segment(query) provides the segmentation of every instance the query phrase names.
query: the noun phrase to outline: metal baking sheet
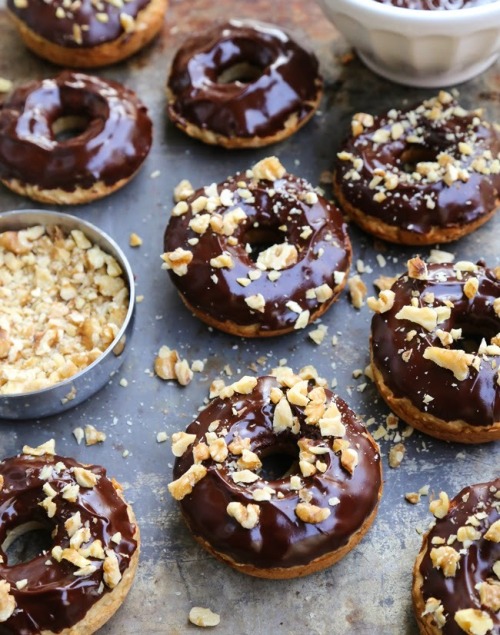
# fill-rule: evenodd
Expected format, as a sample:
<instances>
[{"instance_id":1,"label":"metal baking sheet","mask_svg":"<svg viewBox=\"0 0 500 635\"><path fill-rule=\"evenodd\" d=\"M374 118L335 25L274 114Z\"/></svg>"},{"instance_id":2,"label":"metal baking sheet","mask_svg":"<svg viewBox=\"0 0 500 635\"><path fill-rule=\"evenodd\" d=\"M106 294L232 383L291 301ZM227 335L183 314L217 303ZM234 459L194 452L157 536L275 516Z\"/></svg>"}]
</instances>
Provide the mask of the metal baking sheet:
<instances>
[{"instance_id":1,"label":"metal baking sheet","mask_svg":"<svg viewBox=\"0 0 500 635\"><path fill-rule=\"evenodd\" d=\"M420 533L429 523L428 498L412 507L403 495L429 484L431 493L444 489L452 495L468 483L488 480L499 474L500 444L466 447L437 441L416 432L405 441L407 453L399 469L390 469L386 456L394 440L381 439L386 486L376 522L361 544L338 564L309 578L286 581L266 581L243 576L207 555L190 537L166 488L171 476L172 455L168 443L157 443L156 434L162 430L170 434L187 426L207 397L210 381L232 371L234 380L256 363L263 374L283 360L295 368L311 362L327 380L337 379L337 391L364 419L375 418L374 430L389 414L370 382L361 390L366 378L353 378L353 370L367 366L370 312L365 305L359 312L351 306L346 293L322 318L329 334L319 347L307 337L311 328L273 340L247 341L210 330L186 311L161 267L162 235L171 208L173 186L186 177L197 187L220 180L270 154L276 154L287 168L317 184L321 174L332 167L333 159L354 111L380 112L428 97L435 91L402 87L378 78L349 54L349 47L312 2L293 0L220 2L172 0L162 33L151 46L125 63L98 71L99 75L120 81L135 89L148 106L155 124L154 146L143 170L125 189L93 205L64 209L99 226L112 236L126 252L136 276L137 292L145 298L138 306L133 341L123 368L97 396L61 416L33 422L0 421L0 456L10 456L20 451L24 443L35 445L54 436L59 453L106 466L109 473L126 485L126 496L133 502L142 532L141 563L133 589L116 616L100 631L104 635L161 634L176 635L197 631L186 619L192 606L207 606L222 615L217 634L297 634L417 635L411 609L411 569L421 541ZM166 121L164 86L171 58L185 36L225 17L257 17L289 29L318 53L327 85L320 112L304 129L286 141L266 149L228 152L190 140ZM0 1L0 75L18 83L55 74L58 69L25 51ZM379 274L396 275L416 250L379 243L351 226L355 262L362 259L366 270L362 277L372 294L372 282ZM183 358L206 360L205 368L186 388L154 377L152 370L155 354L162 344L177 349ZM488 116L500 120L500 64L459 88L464 106L484 107ZM498 247L499 215L471 236L448 247L462 259L484 258L492 267L500 264ZM106 432L107 439L103 445L77 445L71 430L89 423ZM0 211L33 208L33 203L0 188ZM138 233L145 242L135 250L127 245L130 232ZM336 347L331 345L332 335L339 337ZM417 250L426 257L428 248Z\"/></svg>"}]
</instances>

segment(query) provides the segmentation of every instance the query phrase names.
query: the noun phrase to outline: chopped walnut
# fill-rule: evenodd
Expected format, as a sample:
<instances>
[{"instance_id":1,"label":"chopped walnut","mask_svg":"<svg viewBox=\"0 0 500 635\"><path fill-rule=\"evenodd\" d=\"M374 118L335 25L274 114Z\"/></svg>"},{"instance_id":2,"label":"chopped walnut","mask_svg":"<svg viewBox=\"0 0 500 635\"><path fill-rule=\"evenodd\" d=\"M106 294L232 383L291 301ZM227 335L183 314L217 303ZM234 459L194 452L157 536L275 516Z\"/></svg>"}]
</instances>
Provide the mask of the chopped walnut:
<instances>
[{"instance_id":1,"label":"chopped walnut","mask_svg":"<svg viewBox=\"0 0 500 635\"><path fill-rule=\"evenodd\" d=\"M426 263L419 257L415 257L407 261L408 275L411 278L423 280L428 280L428 272Z\"/></svg>"},{"instance_id":2,"label":"chopped walnut","mask_svg":"<svg viewBox=\"0 0 500 635\"><path fill-rule=\"evenodd\" d=\"M174 191L174 202L184 201L190 197L194 193L194 189L189 180L183 179L175 186Z\"/></svg>"},{"instance_id":3,"label":"chopped walnut","mask_svg":"<svg viewBox=\"0 0 500 635\"><path fill-rule=\"evenodd\" d=\"M248 469L244 469L239 471L231 472L230 475L232 479L235 483L246 483L244 484L252 483L258 480L259 476L255 473Z\"/></svg>"},{"instance_id":4,"label":"chopped walnut","mask_svg":"<svg viewBox=\"0 0 500 635\"><path fill-rule=\"evenodd\" d=\"M241 455L244 450L249 450L251 441L250 438L235 437L235 438L228 446L229 451L233 454L237 455Z\"/></svg>"},{"instance_id":5,"label":"chopped walnut","mask_svg":"<svg viewBox=\"0 0 500 635\"><path fill-rule=\"evenodd\" d=\"M496 543L500 543L500 520L497 520L492 524L484 535L485 539Z\"/></svg>"},{"instance_id":6,"label":"chopped walnut","mask_svg":"<svg viewBox=\"0 0 500 635\"><path fill-rule=\"evenodd\" d=\"M258 293L259 294L254 294L249 296L245 299L245 303L252 309L264 313L266 303L264 298L262 294Z\"/></svg>"},{"instance_id":7,"label":"chopped walnut","mask_svg":"<svg viewBox=\"0 0 500 635\"><path fill-rule=\"evenodd\" d=\"M486 581L478 584L476 588L479 590L481 605L495 612L500 611L500 583Z\"/></svg>"},{"instance_id":8,"label":"chopped walnut","mask_svg":"<svg viewBox=\"0 0 500 635\"><path fill-rule=\"evenodd\" d=\"M228 455L228 448L226 443L223 438L217 438L208 444L209 453L212 459L217 463L221 463L225 461Z\"/></svg>"},{"instance_id":9,"label":"chopped walnut","mask_svg":"<svg viewBox=\"0 0 500 635\"><path fill-rule=\"evenodd\" d=\"M441 491L439 494L439 498L430 502L429 506L429 510L436 518L441 519L445 517L448 513L449 509L449 498L445 491Z\"/></svg>"},{"instance_id":10,"label":"chopped walnut","mask_svg":"<svg viewBox=\"0 0 500 635\"><path fill-rule=\"evenodd\" d=\"M341 455L340 460L342 467L348 471L352 475L355 469L358 464L359 460L358 452L352 448L345 448L341 450Z\"/></svg>"},{"instance_id":11,"label":"chopped walnut","mask_svg":"<svg viewBox=\"0 0 500 635\"><path fill-rule=\"evenodd\" d=\"M106 552L106 556L103 563L103 578L104 582L108 587L112 589L116 587L120 581L122 577L119 567L118 559L116 553L113 551L108 549Z\"/></svg>"},{"instance_id":12,"label":"chopped walnut","mask_svg":"<svg viewBox=\"0 0 500 635\"><path fill-rule=\"evenodd\" d=\"M384 313L388 311L393 307L395 298L395 293L389 289L380 291L378 298L370 297L367 300L367 304L369 308L373 311L377 313Z\"/></svg>"},{"instance_id":13,"label":"chopped walnut","mask_svg":"<svg viewBox=\"0 0 500 635\"><path fill-rule=\"evenodd\" d=\"M253 166L251 170L253 178L257 180L268 180L273 182L284 177L286 170L280 162L278 158L273 156L261 160Z\"/></svg>"},{"instance_id":14,"label":"chopped walnut","mask_svg":"<svg viewBox=\"0 0 500 635\"><path fill-rule=\"evenodd\" d=\"M405 446L401 443L397 443L397 444L391 447L389 453L389 464L391 468L398 468L403 460L406 450Z\"/></svg>"},{"instance_id":15,"label":"chopped walnut","mask_svg":"<svg viewBox=\"0 0 500 635\"><path fill-rule=\"evenodd\" d=\"M459 627L469 635L485 635L492 630L494 626L492 618L485 612L478 609L462 609L455 613L454 618Z\"/></svg>"},{"instance_id":16,"label":"chopped walnut","mask_svg":"<svg viewBox=\"0 0 500 635\"><path fill-rule=\"evenodd\" d=\"M430 555L434 568L438 568L442 570L445 577L454 577L456 574L460 559L460 553L450 546L443 546L441 547L436 547L431 550Z\"/></svg>"},{"instance_id":17,"label":"chopped walnut","mask_svg":"<svg viewBox=\"0 0 500 635\"><path fill-rule=\"evenodd\" d=\"M46 454L51 455L55 454L55 439L50 439L50 440L34 448L27 445L23 446L23 454L31 455L36 456L42 456Z\"/></svg>"},{"instance_id":18,"label":"chopped walnut","mask_svg":"<svg viewBox=\"0 0 500 635\"><path fill-rule=\"evenodd\" d=\"M85 426L84 433L85 441L87 446L93 445L95 444L104 442L106 438L106 434L104 432L97 430L92 424L88 424Z\"/></svg>"},{"instance_id":19,"label":"chopped walnut","mask_svg":"<svg viewBox=\"0 0 500 635\"><path fill-rule=\"evenodd\" d=\"M474 298L478 291L479 285L479 280L475 277L469 277L465 283L463 289L465 296L470 299Z\"/></svg>"},{"instance_id":20,"label":"chopped walnut","mask_svg":"<svg viewBox=\"0 0 500 635\"><path fill-rule=\"evenodd\" d=\"M474 356L462 350L456 349L444 349L439 347L429 346L424 350L423 357L435 363L441 367L452 371L456 379L460 381L465 380L469 374L469 368L474 360Z\"/></svg>"},{"instance_id":21,"label":"chopped walnut","mask_svg":"<svg viewBox=\"0 0 500 635\"><path fill-rule=\"evenodd\" d=\"M188 266L191 262L193 258L193 254L189 251L179 247L172 252L165 252L161 257L164 262L162 267L173 271L176 275L181 276L186 275Z\"/></svg>"},{"instance_id":22,"label":"chopped walnut","mask_svg":"<svg viewBox=\"0 0 500 635\"><path fill-rule=\"evenodd\" d=\"M196 438L196 434L189 434L185 432L177 432L172 435L172 451L175 457L181 457L187 450L190 445L194 442Z\"/></svg>"},{"instance_id":23,"label":"chopped walnut","mask_svg":"<svg viewBox=\"0 0 500 635\"><path fill-rule=\"evenodd\" d=\"M202 464L194 464L180 477L176 480L168 484L168 490L175 500L181 500L192 492L193 488L200 480L206 476L207 470Z\"/></svg>"},{"instance_id":24,"label":"chopped walnut","mask_svg":"<svg viewBox=\"0 0 500 635\"><path fill-rule=\"evenodd\" d=\"M253 452L248 449L243 449L241 456L237 461L237 465L240 470L248 469L249 470L255 470L259 469L262 465L261 461L257 454Z\"/></svg>"},{"instance_id":25,"label":"chopped walnut","mask_svg":"<svg viewBox=\"0 0 500 635\"><path fill-rule=\"evenodd\" d=\"M5 622L10 618L14 611L16 607L16 602L14 597L10 593L11 588L9 583L5 580L0 580L0 623Z\"/></svg>"},{"instance_id":26,"label":"chopped walnut","mask_svg":"<svg viewBox=\"0 0 500 635\"><path fill-rule=\"evenodd\" d=\"M217 626L220 622L220 615L211 611L211 610L207 608L197 607L193 607L189 613L189 621L193 624L197 626L204 627L210 627Z\"/></svg>"},{"instance_id":27,"label":"chopped walnut","mask_svg":"<svg viewBox=\"0 0 500 635\"><path fill-rule=\"evenodd\" d=\"M244 529L252 529L259 523L260 510L259 506L255 504L244 505L238 502L230 502L227 507L226 510L229 516L233 517Z\"/></svg>"},{"instance_id":28,"label":"chopped walnut","mask_svg":"<svg viewBox=\"0 0 500 635\"><path fill-rule=\"evenodd\" d=\"M364 303L364 299L367 293L367 288L365 284L362 280L359 275L355 275L348 279L348 287L351 299L351 303L355 308L360 309Z\"/></svg>"},{"instance_id":29,"label":"chopped walnut","mask_svg":"<svg viewBox=\"0 0 500 635\"><path fill-rule=\"evenodd\" d=\"M331 514L331 510L328 508L322 508L318 506L305 502L301 502L296 505L295 511L296 515L305 523L316 524L320 523L327 519Z\"/></svg>"},{"instance_id":30,"label":"chopped walnut","mask_svg":"<svg viewBox=\"0 0 500 635\"><path fill-rule=\"evenodd\" d=\"M395 317L401 320L407 320L418 324L427 330L430 331L436 328L438 321L438 313L434 308L426 307L416 307L411 305L407 305L402 307Z\"/></svg>"},{"instance_id":31,"label":"chopped walnut","mask_svg":"<svg viewBox=\"0 0 500 635\"><path fill-rule=\"evenodd\" d=\"M89 488L93 488L97 483L99 476L87 469L82 467L74 467L72 470L76 481L80 487Z\"/></svg>"},{"instance_id":32,"label":"chopped walnut","mask_svg":"<svg viewBox=\"0 0 500 635\"><path fill-rule=\"evenodd\" d=\"M273 419L273 429L275 433L280 433L288 428L292 428L293 424L293 416L291 408L289 403L286 398L282 398L278 403L275 408Z\"/></svg>"},{"instance_id":33,"label":"chopped walnut","mask_svg":"<svg viewBox=\"0 0 500 635\"><path fill-rule=\"evenodd\" d=\"M298 258L297 248L289 243L281 243L279 244L275 244L259 253L256 263L259 268L263 270L274 270L279 271L291 266L297 262Z\"/></svg>"},{"instance_id":34,"label":"chopped walnut","mask_svg":"<svg viewBox=\"0 0 500 635\"><path fill-rule=\"evenodd\" d=\"M430 614L438 627L441 628L445 625L446 621L444 614L444 608L440 601L435 598L431 597L427 599L424 610L422 616Z\"/></svg>"}]
</instances>

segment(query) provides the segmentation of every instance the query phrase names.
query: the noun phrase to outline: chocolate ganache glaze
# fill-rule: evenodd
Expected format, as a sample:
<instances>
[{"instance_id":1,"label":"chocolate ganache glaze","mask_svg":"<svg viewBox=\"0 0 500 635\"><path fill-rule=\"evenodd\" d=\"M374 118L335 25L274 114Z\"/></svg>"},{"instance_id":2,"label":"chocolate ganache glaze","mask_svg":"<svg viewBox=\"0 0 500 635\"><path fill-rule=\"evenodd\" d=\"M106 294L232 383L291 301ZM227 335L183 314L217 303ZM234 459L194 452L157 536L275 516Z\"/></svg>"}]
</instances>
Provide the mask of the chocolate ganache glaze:
<instances>
[{"instance_id":1,"label":"chocolate ganache glaze","mask_svg":"<svg viewBox=\"0 0 500 635\"><path fill-rule=\"evenodd\" d=\"M484 622L483 626L489 626L488 630L474 631L497 635L500 631L500 615L497 604L498 600L498 581L500 570L500 543L498 539L500 534L500 478L490 482L472 485L463 489L450 503L448 513L442 518L437 518L434 527L425 535L423 547L415 566L415 577L414 600L417 607L417 619L422 622L437 619L432 614L437 615L442 635L461 635L468 630L459 626L460 612L472 609ZM435 565L439 558L437 549L443 546L456 552L457 566L454 575L445 576L443 570ZM460 529L464 530L468 540L460 534ZM445 623L441 623L440 615L445 618ZM428 615L423 615L424 605ZM433 597L437 602L428 602ZM487 593L489 586L492 594ZM496 530L490 528L495 524Z\"/></svg>"},{"instance_id":2,"label":"chocolate ganache glaze","mask_svg":"<svg viewBox=\"0 0 500 635\"><path fill-rule=\"evenodd\" d=\"M311 114L317 103L322 87L322 81L318 72L318 61L314 55L305 50L280 29L272 25L251 21L231 20L185 42L175 56L168 81L169 115L182 129L190 125L228 137L244 138L261 137L272 137L288 125L290 117L294 116L294 127Z\"/></svg>"},{"instance_id":3,"label":"chocolate ganache glaze","mask_svg":"<svg viewBox=\"0 0 500 635\"><path fill-rule=\"evenodd\" d=\"M289 174L277 159L271 157L256 164L252 169L228 178L225 182L200 189L174 208L165 233L163 258L173 281L187 305L201 318L224 330L226 322L245 327L245 336L265 336L302 328L338 296L345 283L351 259L351 248L345 224L338 209L316 193L305 180ZM259 247L272 245L260 253Z\"/></svg>"},{"instance_id":4,"label":"chocolate ganache glaze","mask_svg":"<svg viewBox=\"0 0 500 635\"><path fill-rule=\"evenodd\" d=\"M128 568L130 559L137 549L137 526L130 521L127 506L113 482L107 478L105 469L98 466L83 466L73 459L47 454L42 456L22 455L0 462L0 583L10 585L9 596L15 599L15 607L11 615L0 624L0 634L5 635L34 635L43 632L59 632L74 625L82 619L90 608L110 591L103 574L107 556L112 550L121 574ZM51 534L52 548L29 561L10 565L6 545L11 541L10 534L27 523L45 529ZM78 511L82 527L87 527L90 533L84 537L83 548L70 548L69 525L64 526ZM97 546L101 542L100 549L86 555L82 562L72 561L65 555L70 551L77 555L91 545ZM80 469L89 470L91 482L84 484L87 473L79 474ZM72 534L71 545L75 546L77 531ZM90 566L84 570L86 558ZM92 486L93 474L96 482Z\"/></svg>"},{"instance_id":5,"label":"chocolate ganache glaze","mask_svg":"<svg viewBox=\"0 0 500 635\"><path fill-rule=\"evenodd\" d=\"M348 138L339 154L334 180L335 191L345 209L366 229L366 219L372 221L368 230L388 240L410 244L424 243L421 237L438 228L440 241L460 238L460 228L488 219L498 206L500 198L500 138L497 127L481 119L482 111L467 111L457 104L450 94L442 91L439 95L407 110L393 109L384 115L376 117L366 113L357 113L352 120L352 135ZM430 234L432 243L438 237ZM384 226L377 230L381 220Z\"/></svg>"},{"instance_id":6,"label":"chocolate ganache glaze","mask_svg":"<svg viewBox=\"0 0 500 635\"><path fill-rule=\"evenodd\" d=\"M16 181L34 186L41 190L59 189L73 191L78 188L87 189L99 183L111 186L133 175L147 156L151 145L152 126L146 108L130 90L115 82L80 73L65 71L53 79L31 82L16 89L0 107L0 178L4 181ZM73 120L84 129L75 136L59 141L57 137L57 127L70 127Z\"/></svg>"},{"instance_id":7,"label":"chocolate ganache glaze","mask_svg":"<svg viewBox=\"0 0 500 635\"><path fill-rule=\"evenodd\" d=\"M492 4L499 0L374 0L383 4L387 4L402 8L421 10L455 10L459 9L470 8Z\"/></svg>"},{"instance_id":8,"label":"chocolate ganache glaze","mask_svg":"<svg viewBox=\"0 0 500 635\"><path fill-rule=\"evenodd\" d=\"M257 571L306 566L329 553L344 548L364 524L365 532L375 514L381 490L381 465L377 446L360 421L346 403L326 388L318 390L304 378L289 391L291 375L280 378L270 376L257 378L246 377L221 392L186 430L190 444L174 464L174 479L181 479L193 466L206 472L188 494L177 487L182 481L169 484L170 492L179 499L183 516L195 537L231 563L252 565ZM260 461L275 455L290 455L293 465L284 476L269 478L260 473ZM258 507L256 524L252 527L245 526L229 513L231 503ZM301 518L299 507L305 503L320 507L322 521ZM215 453L200 462L201 450L207 442L210 447L225 446L227 456L224 461ZM293 393L299 392L310 406L297 406ZM281 419L281 413L291 407L289 421ZM313 416L319 401L323 408ZM335 429L324 428L332 423L335 419Z\"/></svg>"},{"instance_id":9,"label":"chocolate ganache glaze","mask_svg":"<svg viewBox=\"0 0 500 635\"><path fill-rule=\"evenodd\" d=\"M112 41L125 34L127 21L132 21L149 4L151 0L128 0L124 3L118 2L97 2L93 0L81 0L69 3L64 0L7 0L7 8L36 34L53 43L68 48L88 48Z\"/></svg>"},{"instance_id":10,"label":"chocolate ganache glaze","mask_svg":"<svg viewBox=\"0 0 500 635\"><path fill-rule=\"evenodd\" d=\"M394 293L394 302L389 310L373 315L371 336L372 360L382 377L385 384L397 398L406 398L419 410L448 422L459 421L474 426L492 426L500 421L500 386L498 381L500 362L500 269L491 270L480 264L462 261L454 264L430 264L421 279L404 274L393 284L390 294Z\"/></svg>"}]
</instances>

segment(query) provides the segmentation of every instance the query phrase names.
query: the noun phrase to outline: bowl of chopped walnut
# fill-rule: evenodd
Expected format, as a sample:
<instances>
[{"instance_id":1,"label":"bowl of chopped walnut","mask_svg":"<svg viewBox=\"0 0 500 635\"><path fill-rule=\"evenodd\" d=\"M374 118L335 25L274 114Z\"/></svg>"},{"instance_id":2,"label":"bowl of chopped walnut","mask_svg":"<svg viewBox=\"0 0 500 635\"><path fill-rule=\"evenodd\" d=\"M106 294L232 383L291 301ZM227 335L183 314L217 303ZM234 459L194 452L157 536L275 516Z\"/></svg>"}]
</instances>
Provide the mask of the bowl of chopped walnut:
<instances>
[{"instance_id":1,"label":"bowl of chopped walnut","mask_svg":"<svg viewBox=\"0 0 500 635\"><path fill-rule=\"evenodd\" d=\"M79 404L103 387L120 366L129 343L134 321L135 289L132 270L123 252L111 238L95 226L74 216L53 211L27 210L2 213L0 219L0 419L33 419L57 414Z\"/></svg>"},{"instance_id":2,"label":"bowl of chopped walnut","mask_svg":"<svg viewBox=\"0 0 500 635\"><path fill-rule=\"evenodd\" d=\"M479 74L495 62L500 52L500 0L317 0L327 16L355 49L362 61L372 70L386 78L402 84L425 87L441 87L464 82Z\"/></svg>"}]
</instances>

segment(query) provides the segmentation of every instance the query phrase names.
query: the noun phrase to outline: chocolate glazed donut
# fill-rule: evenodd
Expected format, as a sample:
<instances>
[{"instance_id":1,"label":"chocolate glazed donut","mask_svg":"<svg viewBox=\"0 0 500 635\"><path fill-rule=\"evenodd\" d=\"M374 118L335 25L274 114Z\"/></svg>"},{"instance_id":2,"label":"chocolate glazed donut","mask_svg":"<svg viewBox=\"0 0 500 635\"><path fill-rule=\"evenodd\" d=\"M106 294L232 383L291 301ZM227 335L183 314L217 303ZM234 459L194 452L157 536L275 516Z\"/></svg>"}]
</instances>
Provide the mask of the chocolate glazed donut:
<instances>
[{"instance_id":1,"label":"chocolate glazed donut","mask_svg":"<svg viewBox=\"0 0 500 635\"><path fill-rule=\"evenodd\" d=\"M413 604L421 635L462 635L466 633L484 633L490 635L498 635L500 629L500 478L492 481L466 487L450 501L445 493L441 492L437 507L435 525L425 534L421 550L416 560L413 575Z\"/></svg>"},{"instance_id":2,"label":"chocolate glazed donut","mask_svg":"<svg viewBox=\"0 0 500 635\"><path fill-rule=\"evenodd\" d=\"M283 368L280 377L245 377L223 390L185 431L173 436L173 451L177 458L174 468L174 480L168 490L179 501L182 513L195 538L211 553L239 571L258 577L280 579L303 576L331 565L356 545L369 528L375 517L382 486L380 457L376 444L361 422L345 403L326 388L315 386L305 368L298 376ZM274 455L288 455L291 466L285 474L266 475L262 471L264 461Z\"/></svg>"},{"instance_id":3,"label":"chocolate glazed donut","mask_svg":"<svg viewBox=\"0 0 500 635\"><path fill-rule=\"evenodd\" d=\"M432 264L427 266L418 257L408 262L408 273L400 277L389 291L381 291L378 302L369 298L369 304L376 312L372 320L371 341L371 354L374 379L381 394L391 409L409 424L437 438L465 443L481 443L500 439L500 268L492 270L481 265L466 261L449 264Z\"/></svg>"},{"instance_id":4,"label":"chocolate glazed donut","mask_svg":"<svg viewBox=\"0 0 500 635\"><path fill-rule=\"evenodd\" d=\"M400 244L421 245L454 241L478 228L492 217L500 203L500 137L497 125L482 120L482 111L467 111L460 107L449 93L442 91L438 96L407 110L393 109L384 115L377 117L364 113L355 114L352 121L352 133L339 153L334 178L334 191L343 210L364 230L380 238Z\"/></svg>"},{"instance_id":5,"label":"chocolate glazed donut","mask_svg":"<svg viewBox=\"0 0 500 635\"><path fill-rule=\"evenodd\" d=\"M248 20L232 20L187 40L175 55L167 85L168 111L170 119L184 132L207 143L221 145L227 148L264 146L289 136L309 120L318 106L322 91L323 83L318 71L318 62L315 56L302 48L284 32L276 26Z\"/></svg>"},{"instance_id":6,"label":"chocolate glazed donut","mask_svg":"<svg viewBox=\"0 0 500 635\"><path fill-rule=\"evenodd\" d=\"M289 174L274 156L261 161L245 173L230 177L223 183L198 190L175 206L165 232L163 261L185 304L198 318L223 331L245 337L263 337L283 334L305 327L322 314L338 297L346 282L351 256L351 248L345 224L338 209L316 193L306 181Z\"/></svg>"},{"instance_id":7,"label":"chocolate glazed donut","mask_svg":"<svg viewBox=\"0 0 500 635\"><path fill-rule=\"evenodd\" d=\"M141 166L149 151L152 140L152 124L145 107L132 91L115 82L83 74L65 71L53 79L32 82L16 89L0 107L0 180L13 191L39 201L60 204L84 203L107 195L126 184ZM58 133L75 132L67 139L59 139Z\"/></svg>"},{"instance_id":8,"label":"chocolate glazed donut","mask_svg":"<svg viewBox=\"0 0 500 635\"><path fill-rule=\"evenodd\" d=\"M104 469L98 466L84 466L72 459L46 453L49 443L37 448L25 448L27 454L3 460L0 464L0 633L17 635L60 634L91 634L106 622L121 604L132 583L139 556L139 532L131 509L123 499L120 486L108 478ZM51 548L26 562L9 564L8 547L19 535L34 529L43 529L50 536Z\"/></svg>"},{"instance_id":9,"label":"chocolate glazed donut","mask_svg":"<svg viewBox=\"0 0 500 635\"><path fill-rule=\"evenodd\" d=\"M140 0L112 1L81 0L69 3L64 0L7 0L7 8L26 46L41 57L65 67L87 68L104 66L125 59L147 44L160 31L167 6L167 0Z\"/></svg>"}]
</instances>

